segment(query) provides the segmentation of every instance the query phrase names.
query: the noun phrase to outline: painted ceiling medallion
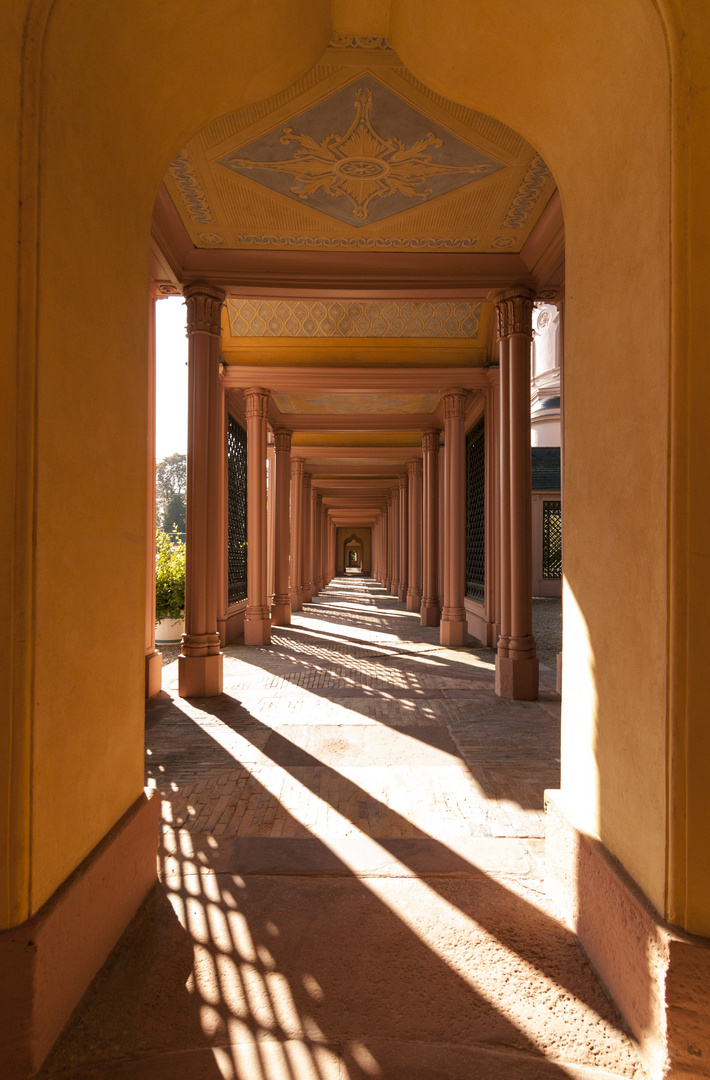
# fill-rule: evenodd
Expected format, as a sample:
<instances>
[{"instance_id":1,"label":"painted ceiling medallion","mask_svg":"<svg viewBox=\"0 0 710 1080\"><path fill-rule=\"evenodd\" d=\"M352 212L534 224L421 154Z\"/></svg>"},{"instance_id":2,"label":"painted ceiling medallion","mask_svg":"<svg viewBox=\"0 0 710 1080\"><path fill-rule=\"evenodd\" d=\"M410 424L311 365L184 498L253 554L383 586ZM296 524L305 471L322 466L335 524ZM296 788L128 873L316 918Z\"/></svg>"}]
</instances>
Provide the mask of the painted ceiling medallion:
<instances>
[{"instance_id":1,"label":"painted ceiling medallion","mask_svg":"<svg viewBox=\"0 0 710 1080\"><path fill-rule=\"evenodd\" d=\"M398 214L412 205L436 197L495 172L504 166L456 138L368 76L302 114L299 120L300 132L289 126L275 131L220 160L222 165L299 201L305 201L321 212L358 227ZM333 132L346 125L353 105L356 115L342 136ZM282 145L299 144L288 159L283 157Z\"/></svg>"}]
</instances>

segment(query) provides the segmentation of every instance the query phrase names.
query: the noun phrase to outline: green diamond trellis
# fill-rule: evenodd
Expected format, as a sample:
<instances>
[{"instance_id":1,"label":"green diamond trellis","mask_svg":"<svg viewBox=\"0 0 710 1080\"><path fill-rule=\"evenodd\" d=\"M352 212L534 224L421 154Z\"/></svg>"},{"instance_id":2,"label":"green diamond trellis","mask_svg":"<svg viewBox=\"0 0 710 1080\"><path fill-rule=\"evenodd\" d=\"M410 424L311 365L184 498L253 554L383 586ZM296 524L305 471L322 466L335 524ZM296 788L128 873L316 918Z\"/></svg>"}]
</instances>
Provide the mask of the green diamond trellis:
<instances>
[{"instance_id":1,"label":"green diamond trellis","mask_svg":"<svg viewBox=\"0 0 710 1080\"><path fill-rule=\"evenodd\" d=\"M227 532L228 548L227 552L228 574L228 602L232 604L245 599L247 595L247 433L230 414L228 421L227 456L228 490L228 525Z\"/></svg>"},{"instance_id":2,"label":"green diamond trellis","mask_svg":"<svg viewBox=\"0 0 710 1080\"><path fill-rule=\"evenodd\" d=\"M480 603L484 602L485 578L485 432L484 417L481 417L468 434L466 442L466 595Z\"/></svg>"},{"instance_id":3,"label":"green diamond trellis","mask_svg":"<svg viewBox=\"0 0 710 1080\"><path fill-rule=\"evenodd\" d=\"M561 501L543 501L543 578L561 578L562 574L562 514Z\"/></svg>"}]
</instances>

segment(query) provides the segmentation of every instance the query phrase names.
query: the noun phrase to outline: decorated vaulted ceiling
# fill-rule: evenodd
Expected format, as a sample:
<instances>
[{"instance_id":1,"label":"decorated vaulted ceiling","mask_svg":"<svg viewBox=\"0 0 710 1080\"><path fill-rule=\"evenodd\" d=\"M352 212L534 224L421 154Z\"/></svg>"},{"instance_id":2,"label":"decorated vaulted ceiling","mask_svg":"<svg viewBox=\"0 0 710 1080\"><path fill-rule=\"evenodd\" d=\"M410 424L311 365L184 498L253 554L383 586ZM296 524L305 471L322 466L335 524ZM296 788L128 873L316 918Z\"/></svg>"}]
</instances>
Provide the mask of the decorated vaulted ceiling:
<instances>
[{"instance_id":1,"label":"decorated vaulted ceiling","mask_svg":"<svg viewBox=\"0 0 710 1080\"><path fill-rule=\"evenodd\" d=\"M338 39L326 52L322 61L298 82L273 98L223 116L198 133L178 154L166 174L165 185L195 248L312 251L519 252L556 187L546 163L522 137L495 119L444 99L419 83L382 38L378 47L358 39Z\"/></svg>"}]
</instances>

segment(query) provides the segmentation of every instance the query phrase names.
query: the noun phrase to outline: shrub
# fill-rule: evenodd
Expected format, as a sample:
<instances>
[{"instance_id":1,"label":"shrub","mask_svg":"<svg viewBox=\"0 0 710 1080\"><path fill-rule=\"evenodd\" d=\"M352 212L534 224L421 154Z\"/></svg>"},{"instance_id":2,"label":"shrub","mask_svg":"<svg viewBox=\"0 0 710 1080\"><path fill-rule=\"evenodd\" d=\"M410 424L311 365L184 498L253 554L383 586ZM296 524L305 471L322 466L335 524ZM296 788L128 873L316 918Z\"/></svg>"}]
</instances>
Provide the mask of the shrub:
<instances>
[{"instance_id":1,"label":"shrub","mask_svg":"<svg viewBox=\"0 0 710 1080\"><path fill-rule=\"evenodd\" d=\"M169 618L176 620L181 618L185 602L185 572L186 546L176 533L171 534L158 530L156 536L156 622Z\"/></svg>"}]
</instances>

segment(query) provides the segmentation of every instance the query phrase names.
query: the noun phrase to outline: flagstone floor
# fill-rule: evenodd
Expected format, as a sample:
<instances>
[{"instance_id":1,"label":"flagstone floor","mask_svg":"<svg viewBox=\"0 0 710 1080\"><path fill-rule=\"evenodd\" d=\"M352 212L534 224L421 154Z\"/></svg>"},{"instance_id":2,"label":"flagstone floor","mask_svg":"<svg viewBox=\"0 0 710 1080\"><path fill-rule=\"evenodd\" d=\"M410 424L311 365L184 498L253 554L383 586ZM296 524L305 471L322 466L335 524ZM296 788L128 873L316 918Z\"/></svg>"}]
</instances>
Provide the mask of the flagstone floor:
<instances>
[{"instance_id":1,"label":"flagstone floor","mask_svg":"<svg viewBox=\"0 0 710 1080\"><path fill-rule=\"evenodd\" d=\"M177 697L177 664L164 668L164 692L147 704L146 783L162 801L159 883L80 1006L41 1074L46 1077L172 1080L360 1080L538 1080L571 1077L581 1080L646 1077L635 1047L583 955L546 896L543 881L543 791L559 783L559 707L552 671L546 670L538 703L504 702L493 693L494 653L488 649L443 649L436 629L427 629L373 580L352 576L335 580L285 628L274 628L271 647L228 646L224 654L224 693L220 698L186 701Z\"/></svg>"}]
</instances>

